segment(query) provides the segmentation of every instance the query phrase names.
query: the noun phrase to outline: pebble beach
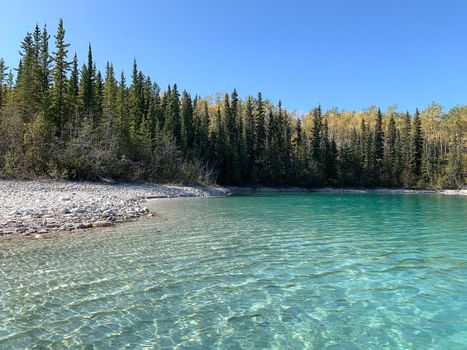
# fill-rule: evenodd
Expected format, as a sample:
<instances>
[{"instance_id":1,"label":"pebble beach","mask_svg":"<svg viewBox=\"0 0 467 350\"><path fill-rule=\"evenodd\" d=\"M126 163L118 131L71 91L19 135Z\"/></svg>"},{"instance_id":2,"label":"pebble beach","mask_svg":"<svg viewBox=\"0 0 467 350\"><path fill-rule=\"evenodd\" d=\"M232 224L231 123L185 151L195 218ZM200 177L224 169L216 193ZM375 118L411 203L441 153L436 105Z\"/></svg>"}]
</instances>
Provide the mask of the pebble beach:
<instances>
[{"instance_id":1,"label":"pebble beach","mask_svg":"<svg viewBox=\"0 0 467 350\"><path fill-rule=\"evenodd\" d=\"M167 185L147 184L77 182L47 180L39 181L21 181L1 180L0 185L0 236L22 235L38 238L42 235L56 231L68 231L110 226L116 223L134 220L139 217L154 215L143 205L147 199L164 198L221 196L230 194L230 190L214 187L187 187Z\"/></svg>"}]
</instances>

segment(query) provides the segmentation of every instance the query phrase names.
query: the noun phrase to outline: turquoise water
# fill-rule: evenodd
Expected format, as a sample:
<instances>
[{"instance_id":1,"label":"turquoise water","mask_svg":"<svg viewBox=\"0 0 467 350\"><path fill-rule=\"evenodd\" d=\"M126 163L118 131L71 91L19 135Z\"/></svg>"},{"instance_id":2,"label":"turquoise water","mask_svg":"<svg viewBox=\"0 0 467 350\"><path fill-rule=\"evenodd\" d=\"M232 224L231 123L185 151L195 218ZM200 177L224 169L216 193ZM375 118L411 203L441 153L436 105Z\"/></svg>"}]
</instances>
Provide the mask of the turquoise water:
<instances>
[{"instance_id":1,"label":"turquoise water","mask_svg":"<svg viewBox=\"0 0 467 350\"><path fill-rule=\"evenodd\" d=\"M264 349L467 349L467 198L435 195L327 194L308 193L237 196L225 198L162 200L151 203L157 217L106 229L40 240L22 239L0 241L0 349L52 348L119 349Z\"/></svg>"}]
</instances>

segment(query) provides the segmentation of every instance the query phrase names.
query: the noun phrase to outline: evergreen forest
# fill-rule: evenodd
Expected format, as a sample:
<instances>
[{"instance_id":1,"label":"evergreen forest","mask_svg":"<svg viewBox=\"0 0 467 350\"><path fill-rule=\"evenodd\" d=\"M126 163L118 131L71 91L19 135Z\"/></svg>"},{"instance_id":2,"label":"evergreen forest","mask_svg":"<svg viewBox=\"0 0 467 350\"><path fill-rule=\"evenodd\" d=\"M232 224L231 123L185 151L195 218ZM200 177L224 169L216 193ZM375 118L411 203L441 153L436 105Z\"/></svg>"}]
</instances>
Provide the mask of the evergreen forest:
<instances>
[{"instance_id":1,"label":"evergreen forest","mask_svg":"<svg viewBox=\"0 0 467 350\"><path fill-rule=\"evenodd\" d=\"M240 98L237 91L205 97L194 95L173 84L163 88L142 71L134 60L130 75L115 71L111 62L107 62L102 71L95 63L90 44L86 62L79 62L76 54L71 54L61 19L56 34L51 37L47 28L36 25L32 32L26 34L20 45L21 60L13 67L0 58L0 178L53 178L83 180L112 179L122 181L136 181L257 186L291 186L320 187L325 186L431 188L465 188L466 163L467 105L458 105L445 112L436 102L415 111L399 112L395 106L382 112L376 105L362 111L323 110L318 105L308 113L300 114L283 108L281 102L275 104L260 94Z\"/></svg>"}]
</instances>

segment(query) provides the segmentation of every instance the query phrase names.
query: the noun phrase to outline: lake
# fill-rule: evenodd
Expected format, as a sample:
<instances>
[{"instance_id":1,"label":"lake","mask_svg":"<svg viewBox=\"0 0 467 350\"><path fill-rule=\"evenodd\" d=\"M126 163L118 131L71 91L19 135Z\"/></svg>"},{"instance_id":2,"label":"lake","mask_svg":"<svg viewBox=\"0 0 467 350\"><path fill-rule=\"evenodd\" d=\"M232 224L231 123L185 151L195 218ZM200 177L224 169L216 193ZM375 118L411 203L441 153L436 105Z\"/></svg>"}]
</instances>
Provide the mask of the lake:
<instances>
[{"instance_id":1,"label":"lake","mask_svg":"<svg viewBox=\"0 0 467 350\"><path fill-rule=\"evenodd\" d=\"M434 195L299 193L244 195L221 198L158 200L148 204L157 216L106 229L63 235L47 239L17 239L0 241L0 349L64 348L109 349L264 349L467 349L467 201L466 197Z\"/></svg>"}]
</instances>

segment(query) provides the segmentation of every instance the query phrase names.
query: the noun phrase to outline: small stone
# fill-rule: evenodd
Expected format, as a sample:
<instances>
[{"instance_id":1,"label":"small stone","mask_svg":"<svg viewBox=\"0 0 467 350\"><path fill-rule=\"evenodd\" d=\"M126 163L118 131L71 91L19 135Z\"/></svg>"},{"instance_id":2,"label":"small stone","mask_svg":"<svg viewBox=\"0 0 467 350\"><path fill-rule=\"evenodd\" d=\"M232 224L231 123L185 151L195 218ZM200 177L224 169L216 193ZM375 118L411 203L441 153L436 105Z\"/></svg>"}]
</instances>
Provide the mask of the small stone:
<instances>
[{"instance_id":1,"label":"small stone","mask_svg":"<svg viewBox=\"0 0 467 350\"><path fill-rule=\"evenodd\" d=\"M75 229L86 229L92 227L92 225L88 223L79 223L74 226Z\"/></svg>"},{"instance_id":2,"label":"small stone","mask_svg":"<svg viewBox=\"0 0 467 350\"><path fill-rule=\"evenodd\" d=\"M93 227L107 227L112 225L112 223L108 221L97 221L92 224Z\"/></svg>"},{"instance_id":3,"label":"small stone","mask_svg":"<svg viewBox=\"0 0 467 350\"><path fill-rule=\"evenodd\" d=\"M35 233L33 237L36 239L40 239L44 237L40 234L38 233L36 233L36 235Z\"/></svg>"},{"instance_id":4,"label":"small stone","mask_svg":"<svg viewBox=\"0 0 467 350\"><path fill-rule=\"evenodd\" d=\"M103 214L104 217L108 217L113 215L113 211L110 209L108 209L104 211Z\"/></svg>"},{"instance_id":5,"label":"small stone","mask_svg":"<svg viewBox=\"0 0 467 350\"><path fill-rule=\"evenodd\" d=\"M59 228L60 226L60 225L52 223L48 224L45 226L49 229L55 228Z\"/></svg>"}]
</instances>

